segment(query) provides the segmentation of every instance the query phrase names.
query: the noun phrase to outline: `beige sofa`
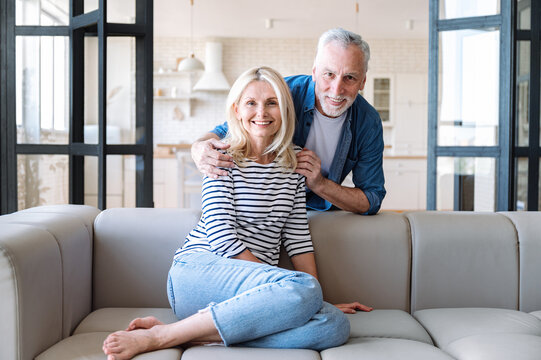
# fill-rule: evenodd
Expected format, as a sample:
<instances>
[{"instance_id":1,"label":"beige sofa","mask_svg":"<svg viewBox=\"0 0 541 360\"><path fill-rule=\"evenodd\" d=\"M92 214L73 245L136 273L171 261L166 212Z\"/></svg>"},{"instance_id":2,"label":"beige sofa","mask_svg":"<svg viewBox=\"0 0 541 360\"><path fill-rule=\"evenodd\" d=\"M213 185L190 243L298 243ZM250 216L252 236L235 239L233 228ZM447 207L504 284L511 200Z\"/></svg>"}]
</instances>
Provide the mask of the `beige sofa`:
<instances>
[{"instance_id":1,"label":"beige sofa","mask_svg":"<svg viewBox=\"0 0 541 360\"><path fill-rule=\"evenodd\" d=\"M374 216L364 216L339 211L310 214L310 222L320 277L326 300L333 302L359 301L376 307L373 312L348 315L351 323L351 338L342 346L322 351L241 348L213 346L168 349L138 356L137 359L322 359L326 360L441 359L512 360L541 359L541 213L460 213L420 212L404 214L384 213ZM0 217L0 359L105 359L100 346L110 332L125 328L133 317L153 315L167 322L176 320L169 308L165 289L166 277L174 251L198 219L198 212L178 209L112 209L101 212L88 206L63 205L35 208Z\"/></svg>"}]
</instances>

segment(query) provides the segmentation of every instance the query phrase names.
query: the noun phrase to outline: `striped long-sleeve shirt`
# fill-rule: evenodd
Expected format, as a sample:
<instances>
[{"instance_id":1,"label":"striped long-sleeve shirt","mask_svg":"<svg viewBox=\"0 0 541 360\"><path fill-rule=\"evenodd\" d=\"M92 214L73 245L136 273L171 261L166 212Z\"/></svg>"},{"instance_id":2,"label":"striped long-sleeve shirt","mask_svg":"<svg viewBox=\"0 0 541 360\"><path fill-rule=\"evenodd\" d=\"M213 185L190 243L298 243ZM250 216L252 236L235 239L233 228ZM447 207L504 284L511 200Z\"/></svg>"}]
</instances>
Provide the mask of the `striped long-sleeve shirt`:
<instances>
[{"instance_id":1,"label":"striped long-sleeve shirt","mask_svg":"<svg viewBox=\"0 0 541 360\"><path fill-rule=\"evenodd\" d=\"M264 164L248 161L244 167L236 167L227 170L228 174L217 179L204 178L202 192L202 216L196 227L187 235L184 245L176 251L175 258L184 253L204 251L212 252L220 256L230 258L238 255L248 248L259 260L275 266L279 259L280 246L282 242L290 257L305 253L313 252L307 219L305 200L305 179L300 174L283 172L281 167L276 163Z\"/></svg>"}]
</instances>

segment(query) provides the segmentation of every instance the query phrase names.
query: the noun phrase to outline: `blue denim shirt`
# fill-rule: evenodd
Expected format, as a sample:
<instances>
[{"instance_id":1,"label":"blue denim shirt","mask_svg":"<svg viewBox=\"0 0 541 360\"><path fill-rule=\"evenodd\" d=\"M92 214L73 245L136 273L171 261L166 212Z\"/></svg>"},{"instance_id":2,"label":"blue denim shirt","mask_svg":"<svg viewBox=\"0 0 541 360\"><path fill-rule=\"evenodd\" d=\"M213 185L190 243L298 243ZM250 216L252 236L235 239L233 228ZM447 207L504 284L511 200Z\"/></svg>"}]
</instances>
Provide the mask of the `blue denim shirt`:
<instances>
[{"instance_id":1,"label":"blue denim shirt","mask_svg":"<svg viewBox=\"0 0 541 360\"><path fill-rule=\"evenodd\" d=\"M369 201L370 205L369 210L364 214L376 214L380 208L383 199L386 193L384 186L384 175L382 166L384 145L382 123L378 113L362 96L358 95L351 107L347 111L346 118L335 155L327 178L340 185L349 173L353 172L353 182L356 188L362 189ZM285 78L291 90L295 108L297 121L293 141L296 145L304 147L313 121L315 108L315 85L311 76L299 75ZM321 211L329 210L333 205L308 189L306 203L308 208ZM227 130L227 122L216 127L212 132L221 138L225 137Z\"/></svg>"}]
</instances>

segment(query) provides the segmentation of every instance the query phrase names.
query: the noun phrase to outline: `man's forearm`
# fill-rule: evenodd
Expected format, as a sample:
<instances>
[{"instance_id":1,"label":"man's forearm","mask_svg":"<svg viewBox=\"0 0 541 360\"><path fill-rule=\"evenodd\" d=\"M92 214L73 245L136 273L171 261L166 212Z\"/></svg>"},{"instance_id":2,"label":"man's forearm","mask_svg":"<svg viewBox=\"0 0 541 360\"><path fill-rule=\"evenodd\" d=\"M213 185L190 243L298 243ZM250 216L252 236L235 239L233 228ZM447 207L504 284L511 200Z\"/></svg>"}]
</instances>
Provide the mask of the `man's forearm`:
<instances>
[{"instance_id":1,"label":"man's forearm","mask_svg":"<svg viewBox=\"0 0 541 360\"><path fill-rule=\"evenodd\" d=\"M208 132L206 133L195 141L196 142L204 141L206 140L213 139L220 140L220 137L216 134L212 132Z\"/></svg>"},{"instance_id":2,"label":"man's forearm","mask_svg":"<svg viewBox=\"0 0 541 360\"><path fill-rule=\"evenodd\" d=\"M361 189L342 186L326 178L314 189L311 188L312 191L322 198L330 202L334 205L343 210L358 213L364 213L368 211L370 207L370 203L366 195Z\"/></svg>"}]
</instances>

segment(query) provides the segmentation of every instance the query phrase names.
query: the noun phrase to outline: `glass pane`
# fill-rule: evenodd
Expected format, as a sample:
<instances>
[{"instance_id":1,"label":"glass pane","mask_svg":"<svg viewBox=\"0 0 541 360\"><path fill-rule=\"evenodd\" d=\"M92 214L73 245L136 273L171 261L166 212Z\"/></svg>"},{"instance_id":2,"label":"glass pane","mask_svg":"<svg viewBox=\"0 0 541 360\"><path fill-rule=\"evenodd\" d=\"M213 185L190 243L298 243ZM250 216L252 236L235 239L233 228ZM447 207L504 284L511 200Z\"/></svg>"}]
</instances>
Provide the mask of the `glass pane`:
<instances>
[{"instance_id":1,"label":"glass pane","mask_svg":"<svg viewBox=\"0 0 541 360\"><path fill-rule=\"evenodd\" d=\"M109 155L107 158L107 208L120 207L136 207L135 197L136 189L135 185L136 165L136 155Z\"/></svg>"},{"instance_id":2,"label":"glass pane","mask_svg":"<svg viewBox=\"0 0 541 360\"><path fill-rule=\"evenodd\" d=\"M440 19L448 19L457 18L478 16L495 15L500 13L500 0L474 0L476 1L468 0L440 0Z\"/></svg>"},{"instance_id":3,"label":"glass pane","mask_svg":"<svg viewBox=\"0 0 541 360\"><path fill-rule=\"evenodd\" d=\"M135 0L109 0L107 4L107 21L111 23L135 23L135 13L136 15L135 6Z\"/></svg>"},{"instance_id":4,"label":"glass pane","mask_svg":"<svg viewBox=\"0 0 541 360\"><path fill-rule=\"evenodd\" d=\"M496 170L496 163L494 158L463 158L439 157L437 165L437 210L489 211L494 211L496 202L495 174Z\"/></svg>"},{"instance_id":5,"label":"glass pane","mask_svg":"<svg viewBox=\"0 0 541 360\"><path fill-rule=\"evenodd\" d=\"M386 122L390 121L390 78L374 78L374 106L380 115L382 121Z\"/></svg>"},{"instance_id":6,"label":"glass pane","mask_svg":"<svg viewBox=\"0 0 541 360\"><path fill-rule=\"evenodd\" d=\"M16 0L16 25L31 25L54 26L65 26L69 25L69 0Z\"/></svg>"},{"instance_id":7,"label":"glass pane","mask_svg":"<svg viewBox=\"0 0 541 360\"><path fill-rule=\"evenodd\" d=\"M515 176L516 190L515 188L516 210L519 211L523 211L527 210L527 204L528 182L528 158L517 158L516 161L516 172Z\"/></svg>"},{"instance_id":8,"label":"glass pane","mask_svg":"<svg viewBox=\"0 0 541 360\"><path fill-rule=\"evenodd\" d=\"M107 208L122 207L135 207L135 159L136 155L109 155L107 158L107 176L106 185L107 189L106 204ZM84 194L85 204L98 207L98 158L91 156L85 156L85 189Z\"/></svg>"},{"instance_id":9,"label":"glass pane","mask_svg":"<svg viewBox=\"0 0 541 360\"><path fill-rule=\"evenodd\" d=\"M36 144L67 144L69 140L69 66L68 55L69 39L65 37L39 37L17 36L16 41L16 109L17 143Z\"/></svg>"},{"instance_id":10,"label":"glass pane","mask_svg":"<svg viewBox=\"0 0 541 360\"><path fill-rule=\"evenodd\" d=\"M99 131L98 121L98 41L96 37L85 37L85 41L84 82L84 139L86 144L98 144L98 129Z\"/></svg>"},{"instance_id":11,"label":"glass pane","mask_svg":"<svg viewBox=\"0 0 541 360\"><path fill-rule=\"evenodd\" d=\"M107 41L107 122L108 126L107 131L107 140L109 144L132 144L136 143L135 110L135 38L126 37L109 37ZM138 132L142 135L145 131L141 130Z\"/></svg>"},{"instance_id":12,"label":"glass pane","mask_svg":"<svg viewBox=\"0 0 541 360\"><path fill-rule=\"evenodd\" d=\"M135 6L135 0L109 0L107 3L107 22L114 23L135 23L135 13L136 15ZM84 12L87 13L99 9L99 0L84 0Z\"/></svg>"},{"instance_id":13,"label":"glass pane","mask_svg":"<svg viewBox=\"0 0 541 360\"><path fill-rule=\"evenodd\" d=\"M93 156L84 156L84 204L96 207L98 207L98 161L97 157Z\"/></svg>"},{"instance_id":14,"label":"glass pane","mask_svg":"<svg viewBox=\"0 0 541 360\"><path fill-rule=\"evenodd\" d=\"M499 30L461 30L440 33L440 94L438 114L438 146L492 146L497 145L499 105Z\"/></svg>"},{"instance_id":15,"label":"glass pane","mask_svg":"<svg viewBox=\"0 0 541 360\"><path fill-rule=\"evenodd\" d=\"M18 190L18 209L21 210L28 208L42 205L65 204L69 203L69 159L67 155L17 155L17 162Z\"/></svg>"},{"instance_id":16,"label":"glass pane","mask_svg":"<svg viewBox=\"0 0 541 360\"><path fill-rule=\"evenodd\" d=\"M529 142L529 108L530 56L530 41L519 41L517 48L517 75L516 82L517 86L516 117L517 117L516 142L518 146L528 146Z\"/></svg>"},{"instance_id":17,"label":"glass pane","mask_svg":"<svg viewBox=\"0 0 541 360\"><path fill-rule=\"evenodd\" d=\"M525 30L531 30L531 0L517 0L517 25L518 29Z\"/></svg>"},{"instance_id":18,"label":"glass pane","mask_svg":"<svg viewBox=\"0 0 541 360\"><path fill-rule=\"evenodd\" d=\"M98 9L99 7L99 0L84 0L84 13L87 13ZM114 1L116 0L112 0Z\"/></svg>"}]
</instances>

